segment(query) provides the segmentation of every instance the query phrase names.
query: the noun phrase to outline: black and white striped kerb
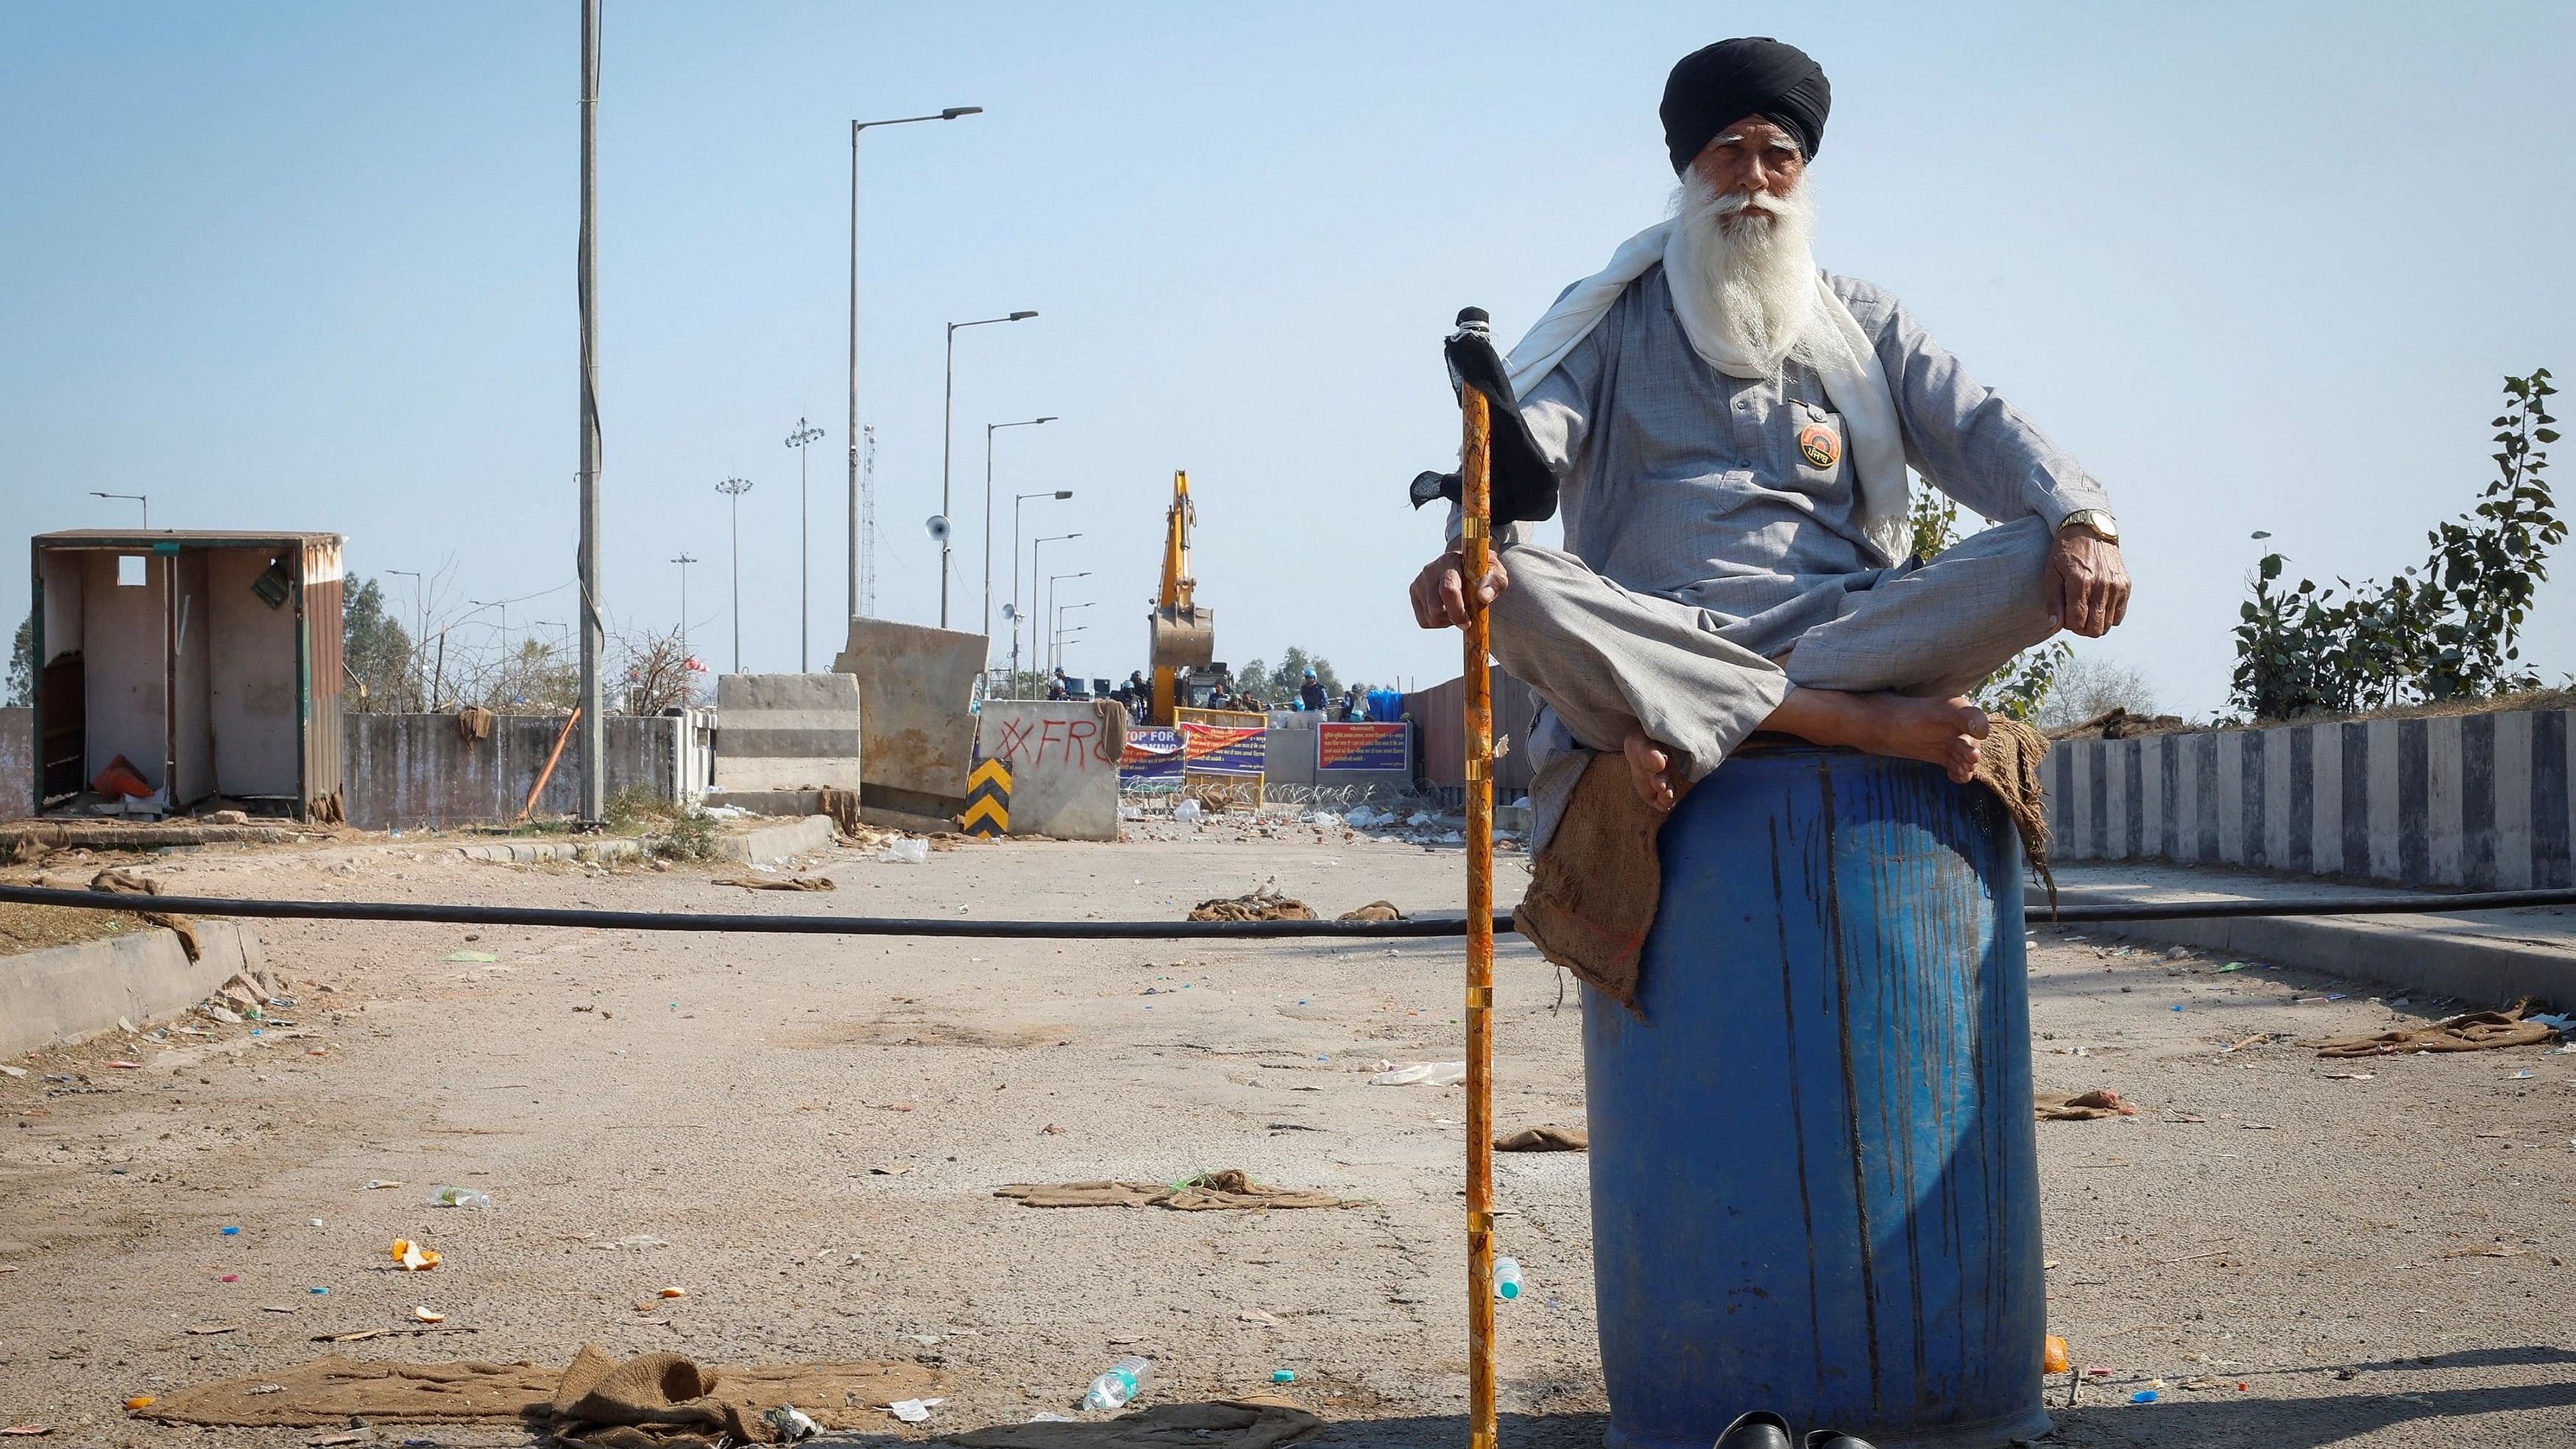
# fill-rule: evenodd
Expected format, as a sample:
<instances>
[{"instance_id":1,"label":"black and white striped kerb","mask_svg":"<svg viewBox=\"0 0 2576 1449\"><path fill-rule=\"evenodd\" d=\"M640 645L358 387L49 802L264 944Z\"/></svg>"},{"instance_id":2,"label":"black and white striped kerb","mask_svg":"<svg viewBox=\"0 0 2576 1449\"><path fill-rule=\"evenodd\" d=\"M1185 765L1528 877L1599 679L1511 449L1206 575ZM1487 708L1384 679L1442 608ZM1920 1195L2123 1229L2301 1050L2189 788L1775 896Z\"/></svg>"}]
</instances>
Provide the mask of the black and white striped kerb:
<instances>
[{"instance_id":1,"label":"black and white striped kerb","mask_svg":"<svg viewBox=\"0 0 2576 1449\"><path fill-rule=\"evenodd\" d=\"M2056 857L2073 860L2139 860L2226 865L2407 884L2494 889L2551 888L2576 884L2569 848L2576 821L2571 815L2571 711L2558 710L2343 722L2058 743L2044 766Z\"/></svg>"}]
</instances>

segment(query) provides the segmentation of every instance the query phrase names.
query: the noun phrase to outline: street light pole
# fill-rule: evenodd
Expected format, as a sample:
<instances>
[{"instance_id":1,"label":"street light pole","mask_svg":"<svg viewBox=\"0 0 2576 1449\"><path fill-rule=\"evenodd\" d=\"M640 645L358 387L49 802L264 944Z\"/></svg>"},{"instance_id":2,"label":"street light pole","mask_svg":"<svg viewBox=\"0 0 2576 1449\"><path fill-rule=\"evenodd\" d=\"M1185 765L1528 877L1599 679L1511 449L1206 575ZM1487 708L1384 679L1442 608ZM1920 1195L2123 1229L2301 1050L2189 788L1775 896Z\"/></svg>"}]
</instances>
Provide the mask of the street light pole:
<instances>
[{"instance_id":1,"label":"street light pole","mask_svg":"<svg viewBox=\"0 0 2576 1449\"><path fill-rule=\"evenodd\" d=\"M602 677L606 641L602 595L602 455L597 392L598 327L596 277L597 239L597 105L601 68L601 0L584 0L581 33L580 161L577 284L579 307L579 531L577 547L580 693L576 711L580 783L577 821L586 832L601 829L605 814L605 700Z\"/></svg>"},{"instance_id":2,"label":"street light pole","mask_svg":"<svg viewBox=\"0 0 2576 1449\"><path fill-rule=\"evenodd\" d=\"M944 377L941 517L953 520L951 501L951 460L953 437L953 366L955 333L962 328L1026 320L1037 316L1036 311L1022 310L1004 316L946 324L946 357ZM948 628L951 541L943 536L941 542L939 627Z\"/></svg>"},{"instance_id":3,"label":"street light pole","mask_svg":"<svg viewBox=\"0 0 2576 1449\"><path fill-rule=\"evenodd\" d=\"M806 460L809 444L827 435L823 430L813 427L801 416L798 427L785 441L785 445L798 450L800 461L800 673L809 670L809 645L810 605L807 593L810 579L808 564L810 532L808 522L806 482Z\"/></svg>"},{"instance_id":4,"label":"street light pole","mask_svg":"<svg viewBox=\"0 0 2576 1449\"><path fill-rule=\"evenodd\" d=\"M1045 622L1044 594L1039 559L1044 542L1061 541L1082 537L1082 533L1074 532L1063 535L1041 537L1032 544L1030 591L1040 604L1040 622ZM1045 638L1033 629L1031 635L1031 645L1041 651L1040 665L1043 669Z\"/></svg>"},{"instance_id":5,"label":"street light pole","mask_svg":"<svg viewBox=\"0 0 2576 1449\"><path fill-rule=\"evenodd\" d=\"M992 606L991 591L992 575L990 553L992 534L994 460L994 436L997 431L1008 428L1039 425L1056 420L1055 414L1017 422L987 423L987 468L984 497L983 620L983 631L988 641L987 671L991 661L989 644ZM1016 565L1016 538L1014 544L1014 561Z\"/></svg>"},{"instance_id":6,"label":"street light pole","mask_svg":"<svg viewBox=\"0 0 2576 1449\"><path fill-rule=\"evenodd\" d=\"M862 431L859 415L858 347L859 343L859 142L861 133L868 128L956 118L981 113L982 107L950 107L933 115L851 122L850 203L850 288L847 446L848 450L848 615L852 620L861 616L861 453Z\"/></svg>"},{"instance_id":7,"label":"street light pole","mask_svg":"<svg viewBox=\"0 0 2576 1449\"><path fill-rule=\"evenodd\" d=\"M688 566L700 561L685 553L669 561L680 566L680 593L679 646L682 657L680 670L684 701L694 703L688 677L690 656L687 643L688 625L688 573Z\"/></svg>"},{"instance_id":8,"label":"street light pole","mask_svg":"<svg viewBox=\"0 0 2576 1449\"><path fill-rule=\"evenodd\" d=\"M1044 598L1041 600L1043 613L1051 606L1057 582L1063 579L1089 577L1091 572L1087 570L1048 577ZM1053 641L1050 637L1047 666L1051 671L1055 666ZM1051 613L1047 617L1052 629L1053 617Z\"/></svg>"},{"instance_id":9,"label":"street light pole","mask_svg":"<svg viewBox=\"0 0 2576 1449\"><path fill-rule=\"evenodd\" d=\"M1020 653L1019 638L1023 612L1020 594L1020 578L1017 548L1020 536L1020 506L1027 498L1051 496L1059 501L1073 497L1071 490L1042 490L1014 496L1014 526L1012 540L1012 563L1013 567L1011 611L1013 630L1010 657L1011 684L1016 688L1020 667Z\"/></svg>"},{"instance_id":10,"label":"street light pole","mask_svg":"<svg viewBox=\"0 0 2576 1449\"><path fill-rule=\"evenodd\" d=\"M142 529L149 531L149 510L148 495L93 491L90 496L113 500L136 501L142 505Z\"/></svg>"},{"instance_id":11,"label":"street light pole","mask_svg":"<svg viewBox=\"0 0 2576 1449\"><path fill-rule=\"evenodd\" d=\"M1063 619L1076 609L1093 606L1097 601L1086 601L1079 603L1060 606L1057 610L1053 621L1059 640L1064 634ZM1057 662L1060 667L1060 650ZM1076 628L1088 628L1085 624Z\"/></svg>"},{"instance_id":12,"label":"street light pole","mask_svg":"<svg viewBox=\"0 0 2576 1449\"><path fill-rule=\"evenodd\" d=\"M742 673L739 605L739 496L753 486L752 481L738 477L730 477L715 484L716 489L731 499L732 525L732 601L733 673Z\"/></svg>"}]
</instances>

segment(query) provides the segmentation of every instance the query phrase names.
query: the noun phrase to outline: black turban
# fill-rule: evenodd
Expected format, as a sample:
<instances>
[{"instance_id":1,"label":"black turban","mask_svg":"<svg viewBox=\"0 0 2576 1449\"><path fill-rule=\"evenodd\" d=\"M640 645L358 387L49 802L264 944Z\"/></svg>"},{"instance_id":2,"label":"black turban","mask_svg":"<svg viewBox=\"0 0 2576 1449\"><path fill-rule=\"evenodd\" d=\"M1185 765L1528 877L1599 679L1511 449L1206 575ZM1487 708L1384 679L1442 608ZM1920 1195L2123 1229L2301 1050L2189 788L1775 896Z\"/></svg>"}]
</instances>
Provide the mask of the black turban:
<instances>
[{"instance_id":1,"label":"black turban","mask_svg":"<svg viewBox=\"0 0 2576 1449\"><path fill-rule=\"evenodd\" d=\"M1830 106L1830 85L1819 65L1803 51L1765 36L1724 40L1685 56L1671 71L1659 111L1673 168L1678 175L1724 128L1747 116L1758 115L1782 127L1798 141L1805 157L1812 159L1818 150Z\"/></svg>"}]
</instances>

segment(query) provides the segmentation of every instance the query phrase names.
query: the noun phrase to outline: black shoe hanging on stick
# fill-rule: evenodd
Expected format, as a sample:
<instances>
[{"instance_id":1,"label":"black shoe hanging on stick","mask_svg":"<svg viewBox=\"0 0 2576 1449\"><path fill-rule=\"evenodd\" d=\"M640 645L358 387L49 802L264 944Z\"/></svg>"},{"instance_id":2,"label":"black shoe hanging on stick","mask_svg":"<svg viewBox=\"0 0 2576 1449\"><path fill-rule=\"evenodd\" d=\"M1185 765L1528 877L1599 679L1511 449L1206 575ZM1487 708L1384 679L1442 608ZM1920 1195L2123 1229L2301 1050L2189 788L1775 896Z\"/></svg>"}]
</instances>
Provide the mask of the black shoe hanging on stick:
<instances>
[{"instance_id":1,"label":"black shoe hanging on stick","mask_svg":"<svg viewBox=\"0 0 2576 1449\"><path fill-rule=\"evenodd\" d=\"M1473 388L1486 396L1490 406L1492 522L1496 527L1509 523L1542 521L1553 516L1558 504L1558 480L1521 417L1505 361L1492 342L1488 313L1472 306L1458 313L1457 329L1443 345L1454 389ZM1439 499L1460 500L1461 484L1458 473L1425 471L1414 478L1409 495L1415 509Z\"/></svg>"},{"instance_id":2,"label":"black shoe hanging on stick","mask_svg":"<svg viewBox=\"0 0 2576 1449\"><path fill-rule=\"evenodd\" d=\"M1810 1431L1806 1437L1804 1449L1874 1449L1871 1445L1866 1441L1838 1430L1820 1429Z\"/></svg>"},{"instance_id":3,"label":"black shoe hanging on stick","mask_svg":"<svg viewBox=\"0 0 2576 1449\"><path fill-rule=\"evenodd\" d=\"M1741 1414L1722 1432L1715 1442L1714 1449L1794 1449L1786 1420L1774 1412L1757 1410Z\"/></svg>"}]
</instances>

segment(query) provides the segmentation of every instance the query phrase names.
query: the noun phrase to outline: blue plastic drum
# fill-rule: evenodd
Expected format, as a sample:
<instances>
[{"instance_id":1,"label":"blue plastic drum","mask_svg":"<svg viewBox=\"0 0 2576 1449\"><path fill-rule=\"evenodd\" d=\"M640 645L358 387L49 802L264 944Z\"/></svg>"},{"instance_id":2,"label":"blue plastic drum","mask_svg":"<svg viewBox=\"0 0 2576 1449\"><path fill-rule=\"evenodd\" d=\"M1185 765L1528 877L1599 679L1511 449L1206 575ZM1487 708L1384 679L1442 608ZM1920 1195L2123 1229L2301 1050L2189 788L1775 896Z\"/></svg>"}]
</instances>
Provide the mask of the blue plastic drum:
<instances>
[{"instance_id":1,"label":"blue plastic drum","mask_svg":"<svg viewBox=\"0 0 2576 1449\"><path fill-rule=\"evenodd\" d=\"M2013 827L1993 795L1927 766L1841 751L1801 749L1738 755L1692 789L1663 829L1660 915L1644 950L1639 1017L1587 988L1584 1015L1599 1326L1615 1449L1705 1449L1735 1414L1760 1407L1783 1413L1796 1429L1840 1427L1887 1449L1996 1449L2049 1428L2041 1397L2045 1314L2030 1066L2020 855Z\"/></svg>"}]
</instances>

